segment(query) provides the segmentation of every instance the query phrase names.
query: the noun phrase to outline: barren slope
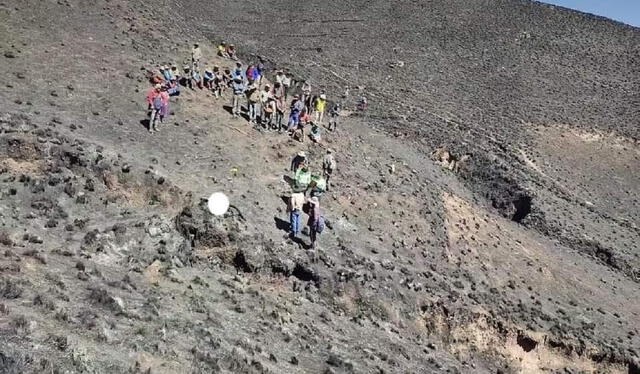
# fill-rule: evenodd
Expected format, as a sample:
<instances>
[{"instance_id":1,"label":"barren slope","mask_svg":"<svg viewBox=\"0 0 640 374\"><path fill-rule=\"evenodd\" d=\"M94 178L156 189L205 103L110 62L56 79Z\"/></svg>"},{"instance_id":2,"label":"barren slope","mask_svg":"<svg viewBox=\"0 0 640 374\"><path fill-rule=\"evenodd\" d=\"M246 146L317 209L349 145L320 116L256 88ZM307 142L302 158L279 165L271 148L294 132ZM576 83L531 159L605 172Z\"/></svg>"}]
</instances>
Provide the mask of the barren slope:
<instances>
[{"instance_id":1,"label":"barren slope","mask_svg":"<svg viewBox=\"0 0 640 374\"><path fill-rule=\"evenodd\" d=\"M394 372L515 373L564 372L638 373L640 300L636 270L640 264L637 201L639 30L525 1L367 2L290 4L177 1L41 1L0 2L0 49L5 68L0 70L0 224L0 372L189 373ZM235 41L247 61L256 52L339 95L344 84L365 85L373 108L367 115L345 118L342 133L327 135L325 145L338 149L337 189L322 199L332 229L323 234L317 258L286 238L285 179L289 157L303 147L318 166L324 149L256 131L221 108L228 103L201 92L187 92L172 103L173 117L161 132L151 137L139 122L144 118L145 68L184 59L192 41L209 39ZM428 152L443 142L456 152L474 152L469 171L456 175L429 161ZM201 208L202 199L217 189L228 193L238 210L216 221ZM532 211L518 223L510 220L521 197L533 197ZM212 43L203 49L211 62ZM401 59L405 67L388 67Z\"/></svg>"}]
</instances>

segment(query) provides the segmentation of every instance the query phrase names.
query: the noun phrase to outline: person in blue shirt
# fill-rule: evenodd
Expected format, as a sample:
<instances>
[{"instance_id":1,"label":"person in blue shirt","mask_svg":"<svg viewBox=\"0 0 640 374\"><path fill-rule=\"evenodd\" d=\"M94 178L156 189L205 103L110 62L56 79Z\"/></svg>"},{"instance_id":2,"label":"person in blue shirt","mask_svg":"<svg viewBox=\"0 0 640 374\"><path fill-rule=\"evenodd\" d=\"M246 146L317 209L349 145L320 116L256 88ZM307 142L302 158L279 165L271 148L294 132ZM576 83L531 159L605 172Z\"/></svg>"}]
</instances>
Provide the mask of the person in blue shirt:
<instances>
[{"instance_id":1,"label":"person in blue shirt","mask_svg":"<svg viewBox=\"0 0 640 374\"><path fill-rule=\"evenodd\" d=\"M203 77L203 83L205 88L210 90L213 89L213 81L215 77L212 70L208 68L206 68Z\"/></svg>"},{"instance_id":2,"label":"person in blue shirt","mask_svg":"<svg viewBox=\"0 0 640 374\"><path fill-rule=\"evenodd\" d=\"M245 96L246 86L241 76L235 76L231 85L232 93L233 91L232 108L232 113L234 118L239 116L241 111L241 103L240 105L241 98Z\"/></svg>"}]
</instances>

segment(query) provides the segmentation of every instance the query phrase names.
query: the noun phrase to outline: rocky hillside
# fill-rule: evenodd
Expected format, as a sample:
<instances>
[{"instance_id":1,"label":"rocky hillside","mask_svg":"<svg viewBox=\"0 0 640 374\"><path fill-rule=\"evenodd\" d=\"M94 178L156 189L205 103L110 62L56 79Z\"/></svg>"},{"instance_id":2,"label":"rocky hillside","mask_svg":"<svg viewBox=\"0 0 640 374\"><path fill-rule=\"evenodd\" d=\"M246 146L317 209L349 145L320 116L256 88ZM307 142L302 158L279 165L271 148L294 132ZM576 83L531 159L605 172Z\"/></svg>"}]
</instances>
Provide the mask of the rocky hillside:
<instances>
[{"instance_id":1,"label":"rocky hillside","mask_svg":"<svg viewBox=\"0 0 640 374\"><path fill-rule=\"evenodd\" d=\"M621 373L640 374L640 277L639 188L640 30L614 22L529 1L503 0L309 3L162 0L151 3L141 0L3 0L0 11L0 193L0 373ZM216 42L235 42L245 63L263 57L269 68L284 67L352 110L359 94L369 98L369 111L344 117L339 133L325 133L322 144L298 143L281 134L261 132L227 113L228 98L217 99L205 91L188 91L171 101L172 114L159 133L150 135L144 126L148 72L160 64L186 62L192 41L200 41L207 63L229 68L234 62L213 56ZM305 150L317 170L327 146L337 150L338 169L333 190L321 199L328 225L314 254L304 244L287 239L287 166L297 151ZM215 190L228 193L234 208L216 220L203 208L206 197ZM432 152L440 146L464 161L450 171Z\"/></svg>"}]
</instances>

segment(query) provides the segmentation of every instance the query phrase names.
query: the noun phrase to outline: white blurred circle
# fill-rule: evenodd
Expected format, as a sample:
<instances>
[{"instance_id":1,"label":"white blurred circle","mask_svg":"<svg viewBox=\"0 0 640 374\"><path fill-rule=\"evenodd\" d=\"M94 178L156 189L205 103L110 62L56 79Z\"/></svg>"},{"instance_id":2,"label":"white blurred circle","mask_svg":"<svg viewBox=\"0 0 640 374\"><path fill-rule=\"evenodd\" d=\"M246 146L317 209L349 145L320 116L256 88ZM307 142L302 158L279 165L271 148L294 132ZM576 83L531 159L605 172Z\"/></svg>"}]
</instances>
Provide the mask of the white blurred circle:
<instances>
[{"instance_id":1,"label":"white blurred circle","mask_svg":"<svg viewBox=\"0 0 640 374\"><path fill-rule=\"evenodd\" d=\"M230 203L228 198L223 192L217 192L212 194L209 198L207 203L209 211L214 215L219 216L224 215L227 211L229 207Z\"/></svg>"}]
</instances>

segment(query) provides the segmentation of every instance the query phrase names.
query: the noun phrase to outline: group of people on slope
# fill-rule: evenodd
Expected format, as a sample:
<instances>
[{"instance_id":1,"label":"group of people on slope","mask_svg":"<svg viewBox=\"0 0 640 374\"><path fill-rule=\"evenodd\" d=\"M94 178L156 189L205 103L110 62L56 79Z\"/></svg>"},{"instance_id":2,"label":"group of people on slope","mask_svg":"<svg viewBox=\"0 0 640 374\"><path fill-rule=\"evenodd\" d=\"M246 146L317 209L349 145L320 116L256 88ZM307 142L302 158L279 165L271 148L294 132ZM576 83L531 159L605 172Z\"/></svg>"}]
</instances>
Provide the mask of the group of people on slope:
<instances>
[{"instance_id":1,"label":"group of people on slope","mask_svg":"<svg viewBox=\"0 0 640 374\"><path fill-rule=\"evenodd\" d=\"M281 133L286 132L293 138L303 142L306 137L305 130L309 129L309 137L315 142L321 142L321 124L328 118L328 131L336 131L341 110L340 104L328 102L325 90L314 94L310 82L302 81L300 86L288 71L278 70L273 77L273 83L265 82L265 68L262 62L245 67L238 60L235 47L222 42L217 48L218 56L235 60L235 68L222 70L217 65L212 68L205 67L204 74L200 74L200 68L203 57L199 44L194 44L191 53L191 65L185 65L181 72L176 64L160 66L150 77L154 85L147 95L147 101L149 113L149 132L156 132L169 114L169 96L180 96L180 88L185 87L211 90L216 97L223 97L228 89L232 92L231 112L235 118L245 111L250 123L259 125L265 130L276 130ZM334 151L329 148L322 164L322 175L312 175L305 152L299 152L292 161L291 170L294 176L293 191L289 201L290 223L290 236L295 239L301 231L301 213L306 212L309 216L307 223L311 240L311 247L315 248L317 236L324 229L324 219L320 212L320 196L330 188L330 180L336 166Z\"/></svg>"},{"instance_id":2,"label":"group of people on slope","mask_svg":"<svg viewBox=\"0 0 640 374\"><path fill-rule=\"evenodd\" d=\"M311 248L315 249L318 236L324 230L325 222L320 209L320 198L324 192L328 191L330 187L330 179L336 168L336 163L333 149L328 149L322 163L323 172L321 176L312 174L309 165L306 153L300 150L292 160L290 169L293 174L294 178L291 195L289 199L289 220L290 226L289 237L293 239L297 238L302 229L301 218L303 213L307 213L309 217L307 223L309 230L309 235L311 242ZM306 197L307 192L311 192L309 198Z\"/></svg>"}]
</instances>

